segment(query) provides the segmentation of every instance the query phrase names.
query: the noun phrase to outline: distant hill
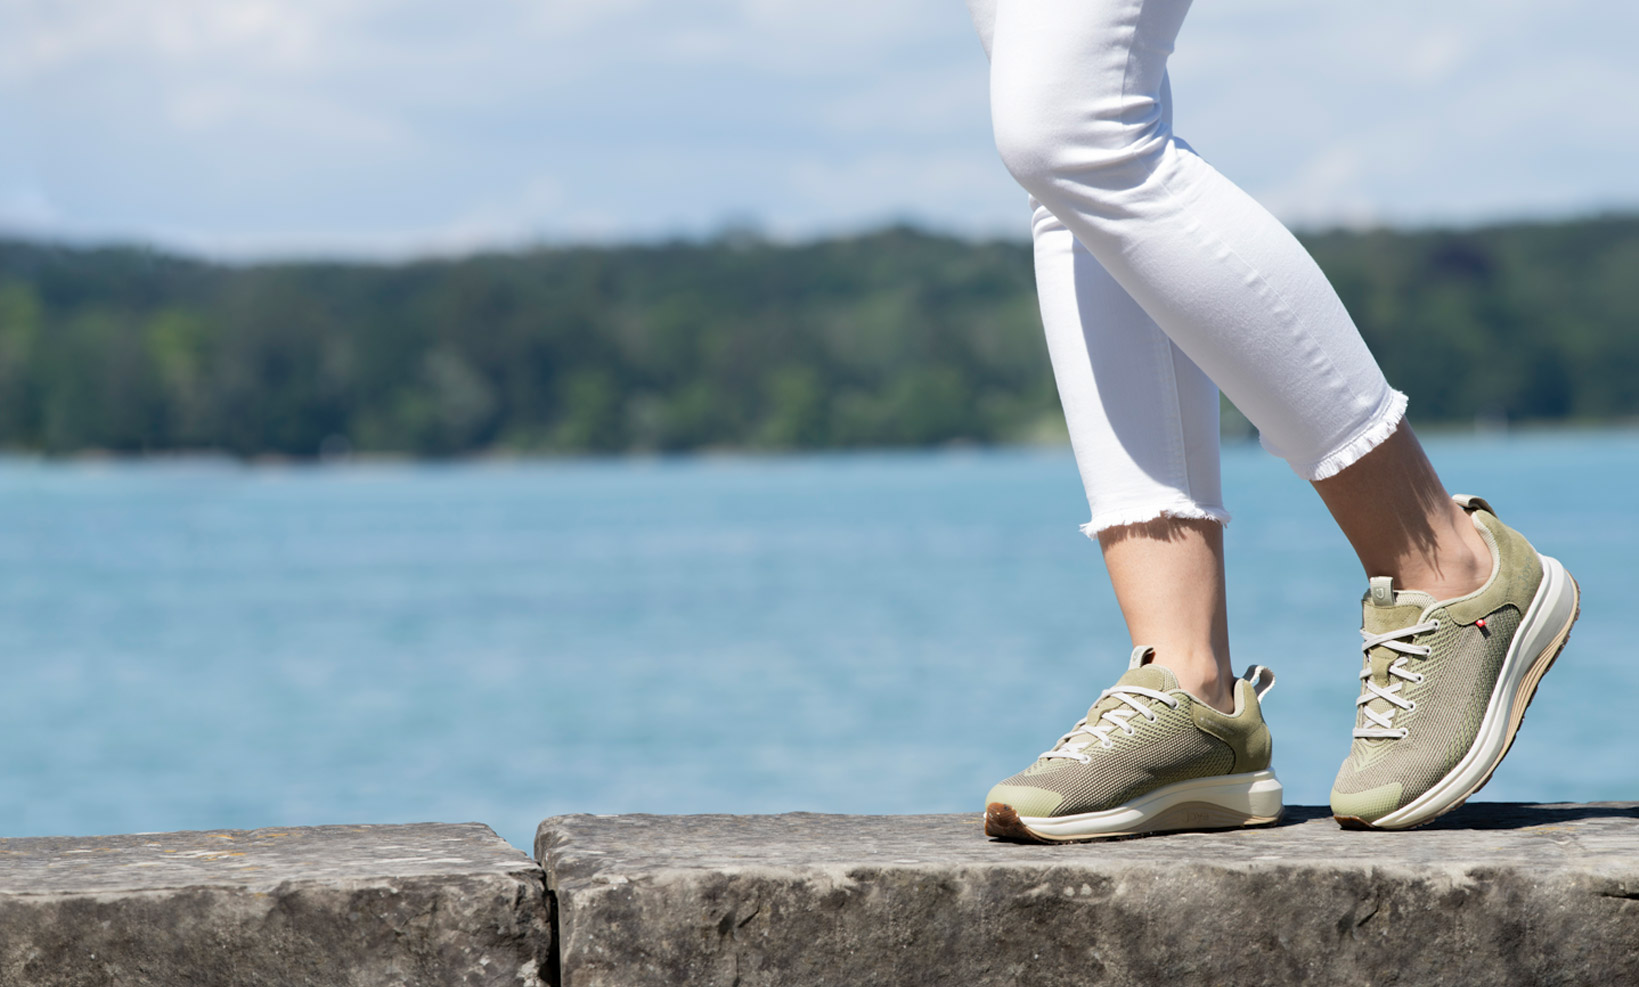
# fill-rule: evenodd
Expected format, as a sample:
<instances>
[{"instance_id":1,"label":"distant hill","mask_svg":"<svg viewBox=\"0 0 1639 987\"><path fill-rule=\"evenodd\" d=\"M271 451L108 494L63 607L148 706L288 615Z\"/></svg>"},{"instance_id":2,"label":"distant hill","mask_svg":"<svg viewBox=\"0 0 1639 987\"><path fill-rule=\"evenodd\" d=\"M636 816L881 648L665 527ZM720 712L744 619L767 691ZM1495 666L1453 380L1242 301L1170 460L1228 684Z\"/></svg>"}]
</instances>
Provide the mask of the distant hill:
<instances>
[{"instance_id":1,"label":"distant hill","mask_svg":"<svg viewBox=\"0 0 1639 987\"><path fill-rule=\"evenodd\" d=\"M1029 246L1015 241L978 243L893 227L869 235L788 246L733 237L705 243L551 249L392 265L321 263L218 266L138 248L85 249L0 240L0 447L53 452L219 450L239 454L315 455L323 448L442 456L479 451L604 452L732 447L773 449L1016 441L1050 427L1058 412L1035 305ZM1639 416L1639 216L1447 231L1322 232L1302 237L1335 283L1394 384L1410 393L1417 421L1621 419Z\"/></svg>"}]
</instances>

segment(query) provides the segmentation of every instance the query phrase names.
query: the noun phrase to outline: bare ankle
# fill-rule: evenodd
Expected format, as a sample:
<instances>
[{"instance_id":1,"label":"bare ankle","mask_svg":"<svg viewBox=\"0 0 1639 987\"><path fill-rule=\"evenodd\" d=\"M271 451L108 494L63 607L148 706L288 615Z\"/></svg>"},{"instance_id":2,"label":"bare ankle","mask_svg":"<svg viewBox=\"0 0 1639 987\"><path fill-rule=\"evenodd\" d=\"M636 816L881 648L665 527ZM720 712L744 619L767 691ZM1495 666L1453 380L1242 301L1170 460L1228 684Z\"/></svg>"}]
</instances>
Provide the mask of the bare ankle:
<instances>
[{"instance_id":1,"label":"bare ankle","mask_svg":"<svg viewBox=\"0 0 1639 987\"><path fill-rule=\"evenodd\" d=\"M1231 714L1235 712L1235 699L1233 685L1233 678L1226 680L1219 680L1210 687L1205 685L1192 689L1185 689L1193 696L1221 713Z\"/></svg>"},{"instance_id":2,"label":"bare ankle","mask_svg":"<svg viewBox=\"0 0 1639 987\"><path fill-rule=\"evenodd\" d=\"M1235 678L1232 673L1225 673L1215 660L1210 663L1180 661L1169 665L1165 657L1157 653L1157 663L1165 665L1172 670L1181 688L1192 696L1223 713L1233 713L1235 705L1234 686Z\"/></svg>"},{"instance_id":3,"label":"bare ankle","mask_svg":"<svg viewBox=\"0 0 1639 987\"><path fill-rule=\"evenodd\" d=\"M1460 536L1442 545L1436 558L1415 560L1415 564L1407 564L1395 578L1397 587L1425 592L1437 600L1447 600L1468 595L1485 585L1491 575L1493 564L1491 549L1464 514L1461 519Z\"/></svg>"}]
</instances>

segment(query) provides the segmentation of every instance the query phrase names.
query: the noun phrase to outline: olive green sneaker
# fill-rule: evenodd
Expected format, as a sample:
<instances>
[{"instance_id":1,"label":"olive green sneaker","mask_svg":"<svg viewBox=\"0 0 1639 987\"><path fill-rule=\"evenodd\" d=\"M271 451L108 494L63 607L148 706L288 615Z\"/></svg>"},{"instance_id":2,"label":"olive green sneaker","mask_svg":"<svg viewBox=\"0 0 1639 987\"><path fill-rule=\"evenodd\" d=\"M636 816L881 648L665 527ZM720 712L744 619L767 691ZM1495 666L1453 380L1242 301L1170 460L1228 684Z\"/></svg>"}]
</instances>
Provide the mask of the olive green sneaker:
<instances>
[{"instance_id":1,"label":"olive green sneaker","mask_svg":"<svg viewBox=\"0 0 1639 987\"><path fill-rule=\"evenodd\" d=\"M1457 496L1493 554L1492 575L1482 587L1469 595L1440 602L1417 590L1395 590L1389 577L1374 577L1363 601L1363 666L1352 747L1338 774L1330 799L1335 818L1347 828L1403 829L1423 824L1457 807L1487 782L1509 748L1539 682L1565 644L1580 608L1577 583L1557 560L1541 555L1518 533L1500 522L1484 499Z\"/></svg>"},{"instance_id":2,"label":"olive green sneaker","mask_svg":"<svg viewBox=\"0 0 1639 987\"><path fill-rule=\"evenodd\" d=\"M1083 719L1030 767L992 788L987 797L985 832L991 837L1028 842L1066 842L1173 830L1225 828L1273 823L1282 812L1282 786L1270 769L1271 740L1258 703L1275 681L1271 670L1253 665L1235 686L1235 712L1227 716L1181 689L1172 671L1153 662L1154 649L1140 646L1132 654L1128 670L1114 686L1104 691Z\"/></svg>"}]
</instances>

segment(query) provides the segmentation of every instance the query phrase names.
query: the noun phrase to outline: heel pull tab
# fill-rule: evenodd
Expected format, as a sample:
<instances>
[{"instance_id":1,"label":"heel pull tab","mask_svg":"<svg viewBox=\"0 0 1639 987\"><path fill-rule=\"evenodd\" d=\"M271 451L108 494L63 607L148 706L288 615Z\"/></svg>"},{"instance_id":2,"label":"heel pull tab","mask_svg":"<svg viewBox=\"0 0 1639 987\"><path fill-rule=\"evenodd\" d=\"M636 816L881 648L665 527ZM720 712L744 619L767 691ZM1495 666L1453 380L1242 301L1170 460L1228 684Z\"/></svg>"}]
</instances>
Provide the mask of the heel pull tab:
<instances>
[{"instance_id":1,"label":"heel pull tab","mask_svg":"<svg viewBox=\"0 0 1639 987\"><path fill-rule=\"evenodd\" d=\"M1273 687L1275 683L1275 673L1267 667L1259 665L1251 665L1247 669L1242 678L1252 684L1256 697L1261 701Z\"/></svg>"},{"instance_id":2,"label":"heel pull tab","mask_svg":"<svg viewBox=\"0 0 1639 987\"><path fill-rule=\"evenodd\" d=\"M1466 511L1482 510L1496 517L1496 512L1488 502L1482 498L1476 496L1464 494L1455 494L1451 499Z\"/></svg>"},{"instance_id":3,"label":"heel pull tab","mask_svg":"<svg viewBox=\"0 0 1639 987\"><path fill-rule=\"evenodd\" d=\"M1129 662L1129 670L1136 669L1152 661L1154 657L1154 648L1150 646L1136 646L1131 654Z\"/></svg>"}]
</instances>

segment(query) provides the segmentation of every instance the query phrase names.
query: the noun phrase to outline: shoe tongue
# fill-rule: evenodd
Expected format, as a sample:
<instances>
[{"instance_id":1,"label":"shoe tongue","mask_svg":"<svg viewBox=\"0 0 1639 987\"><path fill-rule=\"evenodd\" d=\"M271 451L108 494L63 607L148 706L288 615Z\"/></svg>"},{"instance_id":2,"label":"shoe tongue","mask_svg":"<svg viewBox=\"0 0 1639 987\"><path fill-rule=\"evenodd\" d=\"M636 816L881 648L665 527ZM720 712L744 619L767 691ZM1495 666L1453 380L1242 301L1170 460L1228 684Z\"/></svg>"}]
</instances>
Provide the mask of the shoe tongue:
<instances>
[{"instance_id":1,"label":"shoe tongue","mask_svg":"<svg viewBox=\"0 0 1639 987\"><path fill-rule=\"evenodd\" d=\"M1129 669L1117 682L1118 686L1129 685L1163 692L1179 688L1178 682L1173 672L1169 668L1151 663Z\"/></svg>"},{"instance_id":2,"label":"shoe tongue","mask_svg":"<svg viewBox=\"0 0 1639 987\"><path fill-rule=\"evenodd\" d=\"M1415 590L1394 590L1392 577L1373 577L1363 600L1363 628L1370 634L1383 634L1419 623L1424 610L1436 602L1429 594ZM1387 667L1402 655L1391 648L1379 646L1369 651L1373 681L1386 686Z\"/></svg>"},{"instance_id":3,"label":"shoe tongue","mask_svg":"<svg viewBox=\"0 0 1639 987\"><path fill-rule=\"evenodd\" d=\"M1134 686L1164 692L1179 688L1178 682L1173 672L1166 667L1153 664L1144 664L1137 667L1129 668L1118 680L1115 687ZM1096 721L1105 710L1128 706L1125 702L1118 698L1110 696L1095 704L1089 711L1087 719L1090 723Z\"/></svg>"}]
</instances>

